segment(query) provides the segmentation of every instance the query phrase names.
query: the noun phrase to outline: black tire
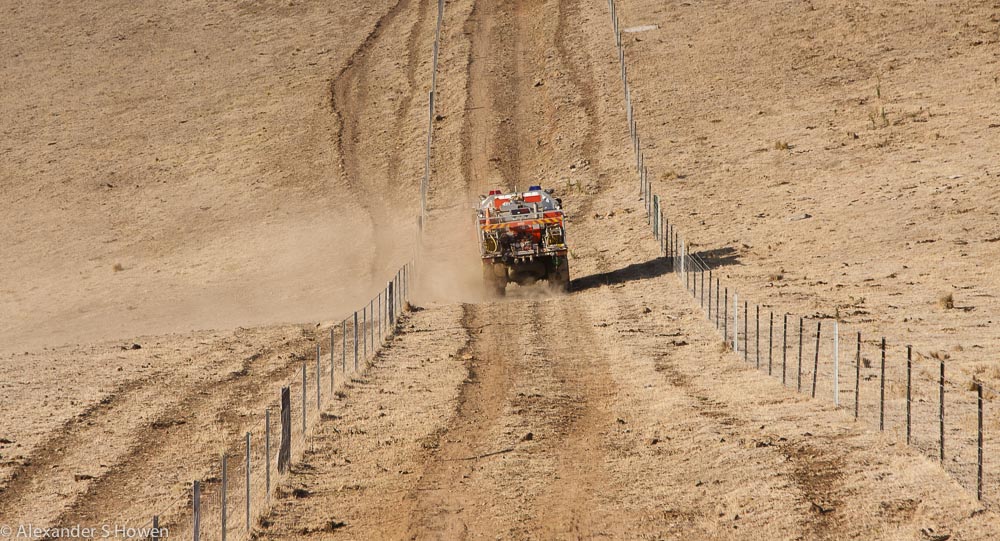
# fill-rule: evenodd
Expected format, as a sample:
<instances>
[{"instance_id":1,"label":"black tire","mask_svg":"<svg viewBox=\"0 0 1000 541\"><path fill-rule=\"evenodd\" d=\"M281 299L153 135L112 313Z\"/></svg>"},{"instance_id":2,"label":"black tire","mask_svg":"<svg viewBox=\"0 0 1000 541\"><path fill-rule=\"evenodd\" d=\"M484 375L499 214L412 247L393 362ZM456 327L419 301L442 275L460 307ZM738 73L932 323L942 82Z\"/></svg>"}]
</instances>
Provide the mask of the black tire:
<instances>
[{"instance_id":1,"label":"black tire","mask_svg":"<svg viewBox=\"0 0 1000 541\"><path fill-rule=\"evenodd\" d=\"M550 289L557 292L564 293L568 292L570 288L570 282L568 258L563 257L555 259L553 267L550 269L547 280L549 284Z\"/></svg>"},{"instance_id":2,"label":"black tire","mask_svg":"<svg viewBox=\"0 0 1000 541\"><path fill-rule=\"evenodd\" d=\"M483 263L483 274L484 286L489 296L496 298L500 298L504 297L507 283L506 276L501 277L497 275L494 269L494 265L490 263Z\"/></svg>"}]
</instances>

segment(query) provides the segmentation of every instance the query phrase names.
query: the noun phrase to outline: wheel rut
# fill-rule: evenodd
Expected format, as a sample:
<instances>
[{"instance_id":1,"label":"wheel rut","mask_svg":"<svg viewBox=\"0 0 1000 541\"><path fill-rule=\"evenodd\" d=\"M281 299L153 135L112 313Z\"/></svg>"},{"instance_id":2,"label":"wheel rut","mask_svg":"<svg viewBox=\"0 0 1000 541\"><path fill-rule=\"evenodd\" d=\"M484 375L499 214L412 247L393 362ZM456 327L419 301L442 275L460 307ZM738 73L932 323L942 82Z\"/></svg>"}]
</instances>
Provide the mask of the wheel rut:
<instances>
[{"instance_id":1,"label":"wheel rut","mask_svg":"<svg viewBox=\"0 0 1000 541\"><path fill-rule=\"evenodd\" d=\"M390 230L409 223L410 212L399 212L400 207L416 211L412 204L403 204L398 195L403 192L401 169L404 157L415 153L416 148L408 148L406 144L407 124L418 89L417 68L420 55L428 53L420 49L422 36L428 31L427 14L431 3L427 0L398 0L376 22L364 40L354 51L344 66L331 80L329 92L329 105L338 125L336 141L340 172L356 200L369 216L371 230L384 233L375 235L374 256L371 265L372 274L377 275L390 264L395 241ZM398 42L395 35L409 35L404 44L406 63L406 85L391 115L380 114L377 105L398 97L393 89L376 86L379 71L396 61L393 46ZM387 139L382 128L386 116L391 116L392 133ZM416 10L415 20L407 27L408 17ZM392 204L385 204L388 196ZM383 140L391 141L387 146Z\"/></svg>"},{"instance_id":2,"label":"wheel rut","mask_svg":"<svg viewBox=\"0 0 1000 541\"><path fill-rule=\"evenodd\" d=\"M282 351L309 351L307 336L301 333L299 338L262 348L251 355L232 361L221 360L204 378L190 379L186 373L158 374L124 385L70 421L31 456L29 464L20 470L0 494L0 519L8 522L23 521L53 525L83 523L112 517L123 520L140 518L131 494L141 492L149 479L168 479L177 473L176 463L170 461L200 435L215 432L205 425L218 416L225 416L225 425L234 427L229 436L235 441L244 420L227 417L229 411L267 400L263 394L273 382L289 378L299 364L280 361ZM201 354L207 358L231 357L237 342L224 340ZM154 499L159 506L176 499L174 483L165 483ZM100 464L101 471L72 469L72 464ZM148 404L150 416L134 415L136 403ZM229 441L224 434L212 439Z\"/></svg>"}]
</instances>

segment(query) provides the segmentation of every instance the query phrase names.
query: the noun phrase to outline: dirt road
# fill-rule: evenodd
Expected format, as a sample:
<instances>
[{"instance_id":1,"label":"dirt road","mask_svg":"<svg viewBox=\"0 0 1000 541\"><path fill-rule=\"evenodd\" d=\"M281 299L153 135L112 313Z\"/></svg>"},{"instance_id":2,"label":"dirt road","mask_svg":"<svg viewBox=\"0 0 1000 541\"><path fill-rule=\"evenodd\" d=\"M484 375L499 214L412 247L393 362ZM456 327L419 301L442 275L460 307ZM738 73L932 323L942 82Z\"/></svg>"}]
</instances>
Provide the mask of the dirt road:
<instances>
[{"instance_id":1,"label":"dirt road","mask_svg":"<svg viewBox=\"0 0 1000 541\"><path fill-rule=\"evenodd\" d=\"M430 306L415 317L414 338L448 329L460 321L462 332L422 353L453 372L460 358L465 379L446 410L427 407L424 395L401 414L399 399L386 399L372 410L352 407L323 429L303 474L292 478L310 497L280 504L261 536L271 539L312 537L449 539L497 537L515 539L611 538L926 539L945 532L960 538L990 538L997 519L981 508L936 465L865 430L842 413L810 401L745 368L722 348L708 323L692 308L641 228L637 204L622 179L627 161L613 68L595 59L612 58L610 39L599 32L603 6L568 1L543 3L458 2L449 4L447 29L444 48L469 53L465 71L445 65L439 107L448 112L437 136L440 149L461 145L461 156L446 150L436 166L438 202L447 190L480 191L541 178L566 190L572 216L574 293L553 298L535 290L514 288L505 301L462 305L460 314L440 296L424 297ZM380 388L394 389L402 376L427 393L449 394L411 360L391 354L372 376ZM389 448L358 434L396 434ZM437 215L440 220L452 219L444 208Z\"/></svg>"},{"instance_id":2,"label":"dirt road","mask_svg":"<svg viewBox=\"0 0 1000 541\"><path fill-rule=\"evenodd\" d=\"M1000 520L925 457L741 364L685 295L647 232L631 169L615 52L604 1L562 0L515 2L452 0L445 10L427 239L414 312L367 373L343 384L255 534L265 539L598 539L994 539ZM0 523L87 524L141 518L160 508L166 524L184 524L192 478L217 486L217 455L238 448L240 437L340 319L413 250L411 231L421 167L434 5L428 0L392 0L332 8L314 3L234 5L220 11L177 4L107 3L112 23L76 6L53 18L27 1L10 7L17 26L63 36L47 49L23 49L15 31L0 36L15 52L2 85L5 117L22 119L3 132L23 145L2 145L4 217L12 226L0 272L10 281L0 302L4 402L0 407ZM781 289L792 307L816 308L805 287L837 265L798 248L834 238L829 231L758 220L808 210L829 184L776 181L815 154L848 178L903 136L863 133L863 159L855 161L831 141L792 140L791 157L755 158L760 124L744 123L748 108L771 93L768 84L746 84L789 60L719 48L719 42L767 47L742 27L747 20L794 40L770 2L656 5L620 1L627 25L655 22L661 27L629 36L651 156L657 156L673 213L686 229L708 230L704 247L733 251L724 271L756 290ZM572 293L561 297L513 285L503 301L483 300L468 224L469 203L485 190L534 184L557 188L570 216ZM854 257L824 294L865 285L884 265L857 273L863 259L908 251L907 224L897 223ZM917 294L941 281L914 282L868 299L904 296L909 311L966 338L973 330L970 312L939 314ZM897 25L912 24L831 1L799 14L813 32L829 31L831 18ZM766 143L798 133L798 103L790 97L763 114L789 113ZM914 327L889 305L870 316L874 328ZM859 180L837 200L878 201L905 214L891 194L872 200ZM867 215L872 228L880 207L874 203L856 212L829 215L822 228ZM885 156L886 193L909 181L890 173L909 153ZM995 235L976 229L987 242L963 253L982 263ZM729 161L740 163L749 187L730 185ZM919 110L899 124L905 135L925 124ZM928 145L942 163L966 151ZM950 232L963 228L959 201L946 220ZM111 68L144 63L154 67L147 74ZM69 106L75 84L89 107ZM974 6L960 16L984 19L986 7ZM13 114L40 106L49 116ZM913 43L895 45L904 62ZM759 236L743 242L741 226ZM36 171L17 182L12 172ZM819 111L823 95L808 94ZM145 45L162 40L158 55Z\"/></svg>"}]
</instances>

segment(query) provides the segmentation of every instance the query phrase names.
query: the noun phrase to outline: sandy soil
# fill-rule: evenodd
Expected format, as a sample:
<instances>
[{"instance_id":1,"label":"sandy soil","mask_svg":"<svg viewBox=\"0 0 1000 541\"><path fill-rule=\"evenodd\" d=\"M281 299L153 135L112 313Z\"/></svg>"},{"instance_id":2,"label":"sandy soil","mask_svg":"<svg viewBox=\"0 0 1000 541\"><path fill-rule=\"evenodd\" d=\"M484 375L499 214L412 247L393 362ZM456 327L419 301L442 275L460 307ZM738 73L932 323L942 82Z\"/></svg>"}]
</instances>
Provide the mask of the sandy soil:
<instances>
[{"instance_id":1,"label":"sandy soil","mask_svg":"<svg viewBox=\"0 0 1000 541\"><path fill-rule=\"evenodd\" d=\"M398 338L316 418L316 432L258 528L259 538L362 538L935 539L992 539L1000 521L933 461L824 402L810 400L738 361L677 283L647 232L630 165L618 72L605 2L558 1L505 3L456 0L447 3L439 79L431 210L416 302ZM421 167L434 7L428 0L400 0L344 6L273 2L212 6L104 2L98 6L11 4L3 27L3 117L0 180L5 235L0 325L5 400L0 407L0 523L59 524L144 519L152 508L183 533L190 480L200 477L215 487L219 453L239 453L241 438L320 343L325 356L327 330L368 298L413 250L412 226ZM947 349L956 368L991 376L984 355L995 345L982 326L992 315L990 222L990 161L997 150L990 104L995 100L996 10L983 4L749 3L654 4L621 2L624 25L658 24L659 28L629 35L627 46L650 163L672 216L733 284L777 312L842 315L867 334L884 333L922 353ZM469 204L484 189L537 182L558 188L571 215L573 293L563 297L515 287L504 302L483 302L467 218ZM885 106L888 125L865 125L874 105ZM942 310L935 301L950 291L961 309Z\"/></svg>"},{"instance_id":2,"label":"sandy soil","mask_svg":"<svg viewBox=\"0 0 1000 541\"><path fill-rule=\"evenodd\" d=\"M275 2L214 5L129 1L67 6L57 2L6 3L3 34L2 129L0 188L5 205L0 216L6 232L0 274L5 277L0 299L0 351L15 352L41 347L196 329L315 320L356 305L406 257L404 246L381 241L398 233L388 221L374 229L366 202L372 198L341 173L343 150L337 145L340 122L331 105L330 82L387 8L388 2L332 6ZM399 215L415 215L415 207L400 204Z\"/></svg>"}]
</instances>

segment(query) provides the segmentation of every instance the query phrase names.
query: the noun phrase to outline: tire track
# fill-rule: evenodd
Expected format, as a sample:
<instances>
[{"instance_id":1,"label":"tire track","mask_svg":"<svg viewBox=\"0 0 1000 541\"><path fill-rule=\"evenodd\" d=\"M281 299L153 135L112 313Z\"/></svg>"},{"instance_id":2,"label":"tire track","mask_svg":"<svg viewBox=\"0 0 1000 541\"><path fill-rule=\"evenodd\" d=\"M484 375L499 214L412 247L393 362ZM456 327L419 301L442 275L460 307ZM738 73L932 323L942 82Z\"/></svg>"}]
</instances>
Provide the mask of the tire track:
<instances>
[{"instance_id":1,"label":"tire track","mask_svg":"<svg viewBox=\"0 0 1000 541\"><path fill-rule=\"evenodd\" d=\"M501 525L492 523L489 516L474 509L467 512L464 506L467 502L489 498L488 494L459 481L475 474L478 462L469 459L492 451L488 446L493 439L510 394L514 368L497 348L483 348L481 342L495 336L500 328L495 319L484 320L484 313L481 307L465 304L462 323L466 329L482 329L486 338L473 338L461 352L466 359L467 378L460 389L457 408L447 426L438 436L434 444L436 450L425 462L424 471L414 489L405 498L410 507L407 520L395 537L436 537L450 539L463 538L474 532L487 532ZM510 312L502 307L494 315L503 318L513 317Z\"/></svg>"},{"instance_id":2,"label":"tire track","mask_svg":"<svg viewBox=\"0 0 1000 541\"><path fill-rule=\"evenodd\" d=\"M579 91L579 106L583 108L586 118L581 154L585 158L591 160L591 164L600 169L599 141L597 129L600 123L596 105L598 100L593 83L596 78L592 70L593 60L586 47L570 45L569 40L583 41L581 34L584 27L580 12L580 0L559 0L557 5L556 30L554 34L555 46L571 84Z\"/></svg>"},{"instance_id":3,"label":"tire track","mask_svg":"<svg viewBox=\"0 0 1000 541\"><path fill-rule=\"evenodd\" d=\"M491 23L493 19L484 15L477 0L473 5L468 16L463 24L463 33L471 38L467 56L465 73L466 83L466 105L460 137L461 152L462 158L460 167L470 199L477 194L485 194L492 180L489 173L490 154L489 131L486 127L495 113L490 114L489 89L486 84L489 68L490 36L492 32Z\"/></svg>"},{"instance_id":4,"label":"tire track","mask_svg":"<svg viewBox=\"0 0 1000 541\"><path fill-rule=\"evenodd\" d=\"M492 107L498 119L490 151L490 160L495 162L497 169L505 188L513 190L519 183L522 165L521 144L523 120L521 113L520 91L522 75L521 49L515 12L520 9L521 2L515 2L513 6L505 3L502 8L493 2L486 2L486 9L482 13L482 17L494 21L488 42L491 46L492 57L497 59L496 67L493 71L495 89ZM497 73L507 75L497 77Z\"/></svg>"},{"instance_id":5,"label":"tire track","mask_svg":"<svg viewBox=\"0 0 1000 541\"><path fill-rule=\"evenodd\" d=\"M171 445L186 447L201 434L214 432L198 423L199 405L215 396L225 396L225 403L211 411L222 412L230 405L239 403L238 397L251 396L251 391L260 392L277 378L291 374L287 366L274 367L272 349L264 349L219 372L219 376L192 382L182 373L164 379L160 373L120 389L73 420L39 447L43 452L32 455L30 464L0 493L0 520L11 523L31 521L36 524L70 524L74 518L105 522L112 518L131 518L127 512L133 503L132 494L143 492L152 469L158 470L157 478L169 478L169 472L177 473L177 464L168 450ZM133 413L134 404L149 404L156 415L148 418ZM74 465L99 463L106 468L103 472L91 475L92 470L73 470ZM224 341L214 348L224 356L231 355L231 341ZM267 381L252 380L246 375L264 372ZM282 346L301 350L303 342L285 342ZM234 434L240 430L242 422L234 420L225 424L236 426ZM158 460L166 461L157 468L152 467Z\"/></svg>"},{"instance_id":6,"label":"tire track","mask_svg":"<svg viewBox=\"0 0 1000 541\"><path fill-rule=\"evenodd\" d=\"M386 50L393 42L392 38L414 0L397 0L388 11L377 20L372 30L354 51L345 65L330 82L330 108L336 118L338 129L336 140L339 167L354 198L369 216L370 227L374 234L375 246L371 269L374 276L387 264L394 244L390 225L399 219L399 206L394 200L386 209L387 197L395 198L399 191L399 165L406 150L403 145L407 113L416 92L416 60L419 56L419 33L426 25L427 0L420 0L416 22L412 25L406 43L408 88L393 114L394 136L390 148L380 148L377 136L368 134L368 128L375 128L365 122L365 113L373 99L383 102L382 96L373 96L369 78L379 60L377 52L382 44L386 44ZM375 167L386 166L387 175L373 174L366 178L364 155L378 156L381 149L387 155L384 160L374 159Z\"/></svg>"},{"instance_id":7,"label":"tire track","mask_svg":"<svg viewBox=\"0 0 1000 541\"><path fill-rule=\"evenodd\" d=\"M83 495L77 498L56 520L56 524L97 524L110 518L135 518L150 507L145 503L139 508L131 496L150 484L149 479L170 480L177 472L177 457L188 455L187 451L192 441L204 441L206 433L231 456L238 456L243 448L240 435L261 420L259 416L243 417L240 411L260 411L275 398L271 393L276 387L295 380L304 361L314 349L314 341L305 336L295 342L285 345L281 354L270 350L244 362L242 367L221 381L195 389L162 413L148 426L143 428L141 441L124 455L103 475L94 480ZM184 472L189 477L196 476L194 472L209 472L216 464L216 455L202 454L184 461ZM170 525L179 509L163 509L152 507L162 512L162 524ZM177 496L166 493L160 495L164 503L175 500ZM206 495L212 493L213 483L205 481ZM171 483L163 483L165 492L171 487Z\"/></svg>"},{"instance_id":8,"label":"tire track","mask_svg":"<svg viewBox=\"0 0 1000 541\"><path fill-rule=\"evenodd\" d=\"M393 148L396 149L397 156L388 162L388 178L393 186L389 188L400 188L400 155L405 153L401 150L405 145L405 127L410 109L419 85L416 76L416 71L420 58L419 41L426 25L429 0L420 0L417 9L417 19L411 27L406 43L407 55L406 70L407 90L396 109L394 126L393 130L394 140Z\"/></svg>"}]
</instances>

